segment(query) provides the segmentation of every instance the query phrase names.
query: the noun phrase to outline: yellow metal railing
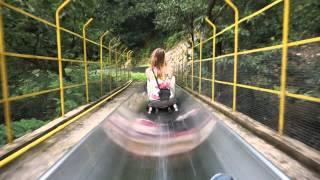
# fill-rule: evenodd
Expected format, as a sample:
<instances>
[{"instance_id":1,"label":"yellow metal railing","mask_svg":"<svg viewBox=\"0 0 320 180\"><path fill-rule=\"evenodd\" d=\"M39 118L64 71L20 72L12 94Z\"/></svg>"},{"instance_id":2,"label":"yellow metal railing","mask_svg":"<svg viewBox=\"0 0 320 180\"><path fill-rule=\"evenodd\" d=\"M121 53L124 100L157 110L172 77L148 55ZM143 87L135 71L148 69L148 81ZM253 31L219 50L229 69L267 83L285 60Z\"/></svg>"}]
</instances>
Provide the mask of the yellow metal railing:
<instances>
[{"instance_id":1,"label":"yellow metal railing","mask_svg":"<svg viewBox=\"0 0 320 180\"><path fill-rule=\"evenodd\" d=\"M90 103L89 94L89 84L100 84L100 96L103 96L105 92L103 91L105 82L109 83L110 91L114 88L118 88L112 86L113 80L112 76L114 75L113 71L116 71L116 76L114 81L118 82L117 72L120 70L124 73L125 70L129 75L123 77L129 82L130 74L128 64L125 68L125 63L131 63L131 56L133 51L117 51L116 46L120 44L119 39L110 39L108 46L103 45L103 39L108 34L108 30L100 36L100 42L96 42L87 38L86 35L86 28L93 19L89 19L83 26L82 35L64 28L60 26L60 12L69 4L71 0L65 0L57 9L55 15L55 24L25 11L18 7L16 7L3 1L0 1L0 6L1 10L0 15L0 68L2 88L2 98L0 101L3 104L6 134L8 143L13 142L14 136L12 128L10 104L14 101L20 100L53 92L60 92L60 102L61 116L65 116L64 90L72 88L82 87L85 86L86 102ZM25 54L13 52L7 52L4 47L5 41L3 17L2 13L4 8L15 12L25 16L56 30L57 53L57 57L43 56L29 54ZM17 96L10 96L9 90L8 75L7 68L6 57L24 58L28 60L45 61L55 61L58 63L59 71L59 87L21 95ZM61 31L62 31L83 40L83 60L71 59L63 58L61 36ZM63 82L63 68L62 62L67 62L83 64L84 68L85 77L83 82L78 84L73 84L65 86ZM92 44L99 48L100 57L100 61L93 61L87 60L87 49L86 44L87 42ZM100 75L100 81L90 81L88 77L89 70L88 69L88 64L95 64L99 65ZM104 49L108 51L108 58L104 59L103 51ZM105 79L105 73L109 75L110 79ZM119 61L120 57L124 60Z\"/></svg>"},{"instance_id":2,"label":"yellow metal railing","mask_svg":"<svg viewBox=\"0 0 320 180\"><path fill-rule=\"evenodd\" d=\"M285 126L286 98L289 97L314 103L320 103L320 98L307 95L297 94L289 92L287 88L287 78L288 56L288 48L318 42L320 42L320 37L317 37L290 42L288 41L289 33L290 4L290 0L276 0L263 8L243 18L239 19L239 12L237 6L230 0L225 0L225 3L234 11L234 23L225 28L219 32L215 32L218 25L210 21L210 19L206 18L206 22L212 29L212 36L204 40L200 34L200 42L196 44L190 39L191 45L191 63L187 63L186 67L188 66L191 70L184 69L183 78L177 78L180 80L191 78L191 87L187 86L188 89L202 95L201 88L201 80L211 82L211 98L212 102L216 102L215 95L215 85L220 84L227 86L232 87L232 110L237 112L237 89L240 88L277 95L279 99L278 131L279 135L283 135ZM273 50L282 50L281 67L280 89L270 89L249 85L238 83L238 57L241 55L245 55L260 52L267 52ZM239 42L239 25L263 14L270 9L283 4L282 40L281 44L259 48L246 50L240 50L238 46ZM232 53L216 56L216 38L231 30L234 34L234 52ZM222 61L227 57L233 57L233 81L227 81L217 80L216 75L216 61ZM202 78L202 62L212 62L212 78ZM212 42L212 58L202 58L202 52L203 44L210 42ZM194 63L199 63L199 75L195 77L194 68ZM200 47L199 59L194 59L194 52L196 47ZM198 92L194 88L194 78L199 79L199 88ZM182 85L187 83L181 83Z\"/></svg>"}]
</instances>

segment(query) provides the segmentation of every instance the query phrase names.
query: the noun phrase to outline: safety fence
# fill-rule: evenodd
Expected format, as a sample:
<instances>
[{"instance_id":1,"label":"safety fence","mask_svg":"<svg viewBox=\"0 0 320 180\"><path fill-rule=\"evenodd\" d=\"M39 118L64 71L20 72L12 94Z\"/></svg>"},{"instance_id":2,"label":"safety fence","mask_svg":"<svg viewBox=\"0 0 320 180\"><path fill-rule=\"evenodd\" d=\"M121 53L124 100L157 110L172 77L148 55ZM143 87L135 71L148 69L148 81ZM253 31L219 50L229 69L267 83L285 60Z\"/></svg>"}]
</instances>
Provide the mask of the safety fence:
<instances>
[{"instance_id":1,"label":"safety fence","mask_svg":"<svg viewBox=\"0 0 320 180\"><path fill-rule=\"evenodd\" d=\"M124 45L120 43L119 37L112 37L109 31L102 33L98 42L88 39L86 31L93 19L91 17L87 22L83 22L82 35L67 29L60 26L60 22L62 11L70 2L70 0L65 0L57 9L55 13L55 23L49 21L41 18L11 4L1 1L0 2L1 13L0 18L0 39L1 91L2 96L0 101L3 114L1 117L4 123L0 123L0 140L2 145L6 142L11 143L14 139L22 136L30 130L25 131L21 125L29 126L33 123L39 127L55 118L64 116L68 112L80 106L96 100L117 88L123 85L131 79L130 68L132 51L127 49ZM32 28L32 24L43 25L46 32L42 32L42 37L39 37L39 33L36 28L32 34L26 27ZM35 44L41 42L41 39L47 39L55 43L42 45L49 49L29 48ZM67 43L66 38L72 38L77 52L70 52L71 45ZM30 36L32 40L28 42L18 34L24 34L24 36ZM28 27L21 23L23 18L27 19ZM15 26L22 26L21 32L16 32ZM7 22L13 22L14 26L9 26ZM16 44L8 40L9 36L13 40ZM104 45L104 42L109 39L108 45Z\"/></svg>"},{"instance_id":2,"label":"safety fence","mask_svg":"<svg viewBox=\"0 0 320 180\"><path fill-rule=\"evenodd\" d=\"M234 12L233 25L223 26L218 33L219 24L214 24L209 18L205 19L206 28L211 37L205 39L203 30L195 31L196 37L189 40L189 49L182 59L175 59L179 64L176 68L179 84L199 94L211 98L212 102L218 102L246 115L278 132L279 136L285 135L298 140L318 150L320 149L320 70L319 51L320 40L319 33L314 33L312 37L298 39L290 38L293 27L302 26L302 24L296 24L294 16L305 16L297 13L301 6L287 0L277 0L250 14L240 19L240 13L238 7L230 0L225 0L228 9ZM251 37L242 38L243 34L247 34L263 36L262 30L276 23L265 20L259 28L248 31L251 21L260 22L261 17L277 16L273 14L276 10L282 13L279 17L282 21L279 26L282 31L278 42L270 45L257 47L253 45L249 48L241 46ZM233 47L221 54L217 53L218 47L217 45L227 33L233 38L226 41ZM317 10L309 9L310 15L316 15Z\"/></svg>"}]
</instances>

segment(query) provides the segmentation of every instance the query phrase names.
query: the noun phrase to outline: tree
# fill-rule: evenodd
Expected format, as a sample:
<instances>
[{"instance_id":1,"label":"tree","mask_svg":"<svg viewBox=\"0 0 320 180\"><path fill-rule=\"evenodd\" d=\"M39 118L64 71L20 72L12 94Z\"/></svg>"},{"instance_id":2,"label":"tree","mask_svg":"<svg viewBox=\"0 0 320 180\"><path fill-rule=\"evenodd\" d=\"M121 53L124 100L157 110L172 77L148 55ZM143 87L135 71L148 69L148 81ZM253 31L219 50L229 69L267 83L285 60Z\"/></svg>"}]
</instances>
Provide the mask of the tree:
<instances>
[{"instance_id":1,"label":"tree","mask_svg":"<svg viewBox=\"0 0 320 180\"><path fill-rule=\"evenodd\" d=\"M196 26L201 23L195 24L195 20L203 19L206 6L206 1L202 0L198 1L190 0L174 0L176 1L168 0L161 0L158 4L156 10L156 16L155 20L156 28L164 30L170 32L182 32L191 36L194 41L194 31Z\"/></svg>"}]
</instances>

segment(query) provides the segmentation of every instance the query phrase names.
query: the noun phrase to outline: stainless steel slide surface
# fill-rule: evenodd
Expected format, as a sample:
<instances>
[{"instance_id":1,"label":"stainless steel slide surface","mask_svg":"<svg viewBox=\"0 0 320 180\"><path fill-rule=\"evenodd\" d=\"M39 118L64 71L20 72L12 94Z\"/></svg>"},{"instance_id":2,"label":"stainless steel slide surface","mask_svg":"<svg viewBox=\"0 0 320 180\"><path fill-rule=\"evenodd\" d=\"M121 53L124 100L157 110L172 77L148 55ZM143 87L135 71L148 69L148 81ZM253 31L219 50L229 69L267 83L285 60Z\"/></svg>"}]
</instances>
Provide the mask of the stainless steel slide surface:
<instances>
[{"instance_id":1,"label":"stainless steel slide surface","mask_svg":"<svg viewBox=\"0 0 320 180\"><path fill-rule=\"evenodd\" d=\"M83 180L91 179L104 180L208 180L217 173L223 173L231 176L235 179L252 180L288 179L287 177L227 126L182 89L177 88L176 93L179 108L179 112L171 112L161 111L157 114L147 115L145 106L147 102L142 92L137 92L130 97L100 124L86 136L71 150L44 174L40 179L62 180L66 179Z\"/></svg>"}]
</instances>

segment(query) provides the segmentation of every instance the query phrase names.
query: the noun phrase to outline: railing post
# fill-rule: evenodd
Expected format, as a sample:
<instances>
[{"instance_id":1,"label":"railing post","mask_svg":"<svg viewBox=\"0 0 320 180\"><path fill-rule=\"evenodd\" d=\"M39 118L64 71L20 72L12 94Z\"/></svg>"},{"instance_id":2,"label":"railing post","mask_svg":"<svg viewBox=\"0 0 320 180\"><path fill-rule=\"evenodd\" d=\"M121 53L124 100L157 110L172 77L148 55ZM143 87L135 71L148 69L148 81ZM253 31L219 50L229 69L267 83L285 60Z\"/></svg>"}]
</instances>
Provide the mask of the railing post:
<instances>
[{"instance_id":1,"label":"railing post","mask_svg":"<svg viewBox=\"0 0 320 180\"><path fill-rule=\"evenodd\" d=\"M236 111L236 107L237 89L237 76L238 58L238 29L239 13L238 8L233 4L231 0L225 0L226 3L233 9L234 13L235 29L233 30L235 31L234 34L234 71L233 94L233 106L232 108L234 112Z\"/></svg>"},{"instance_id":2,"label":"railing post","mask_svg":"<svg viewBox=\"0 0 320 180\"><path fill-rule=\"evenodd\" d=\"M215 57L216 41L216 27L212 21L207 17L205 19L208 24L213 28L212 45L212 85L211 83L212 87L212 102L214 102L215 98L214 100L215 94L215 64L216 62Z\"/></svg>"},{"instance_id":3,"label":"railing post","mask_svg":"<svg viewBox=\"0 0 320 180\"><path fill-rule=\"evenodd\" d=\"M127 66L126 71L127 69L127 82L130 78L130 73L129 68L131 65L130 53L133 51L130 50L128 51L127 51L126 55L127 59L127 63L126 61Z\"/></svg>"},{"instance_id":4,"label":"railing post","mask_svg":"<svg viewBox=\"0 0 320 180\"><path fill-rule=\"evenodd\" d=\"M130 58L129 60L129 55L131 51L130 49L126 54L127 61L126 65L127 63L127 80L129 80L129 69L128 71L129 67L128 69Z\"/></svg>"},{"instance_id":5,"label":"railing post","mask_svg":"<svg viewBox=\"0 0 320 180\"><path fill-rule=\"evenodd\" d=\"M182 57L184 57L182 54L181 61L181 73L182 83L184 87L185 85L184 72L184 63L183 62L184 58ZM183 52L183 51L182 50L182 52Z\"/></svg>"},{"instance_id":6,"label":"railing post","mask_svg":"<svg viewBox=\"0 0 320 180\"><path fill-rule=\"evenodd\" d=\"M62 60L61 40L60 29L60 11L72 0L65 0L58 8L55 13L56 27L57 48L58 61L59 71L59 79L60 97L61 115L62 116L64 116L64 92L63 77Z\"/></svg>"},{"instance_id":7,"label":"railing post","mask_svg":"<svg viewBox=\"0 0 320 180\"><path fill-rule=\"evenodd\" d=\"M129 78L132 79L132 56L133 52L132 49L129 56L130 58L130 67Z\"/></svg>"},{"instance_id":8,"label":"railing post","mask_svg":"<svg viewBox=\"0 0 320 180\"><path fill-rule=\"evenodd\" d=\"M3 10L1 5L0 7L0 62L1 72L2 92L3 101L4 111L5 127L6 131L7 141L8 143L12 143L13 141L13 134L11 122L11 113L9 97L10 95L8 86L7 71L7 66L5 56L4 54L5 50L4 35L3 16L2 17Z\"/></svg>"},{"instance_id":9,"label":"railing post","mask_svg":"<svg viewBox=\"0 0 320 180\"><path fill-rule=\"evenodd\" d=\"M115 79L116 85L117 87L118 79L118 56L117 47L115 47L115 66L116 64L115 73Z\"/></svg>"},{"instance_id":10,"label":"railing post","mask_svg":"<svg viewBox=\"0 0 320 180\"><path fill-rule=\"evenodd\" d=\"M187 49L186 50L184 53L185 61L183 62L184 64L184 71L183 75L184 81L185 82L184 85L186 87L188 87L188 85L186 73L188 68L188 63L187 65L188 60Z\"/></svg>"},{"instance_id":11,"label":"railing post","mask_svg":"<svg viewBox=\"0 0 320 180\"><path fill-rule=\"evenodd\" d=\"M184 73L185 83L186 81L185 86L188 87L189 86L188 81L188 67L189 69L188 64L188 58L187 53L188 55L188 50L186 46L185 52L186 56L185 55L186 58L184 64L185 62L185 72Z\"/></svg>"},{"instance_id":12,"label":"railing post","mask_svg":"<svg viewBox=\"0 0 320 180\"><path fill-rule=\"evenodd\" d=\"M123 61L123 63L121 72L121 76L124 76L125 74L125 68L124 70L125 66L124 67L125 64L126 52L128 48L125 48L122 52L121 57L122 55Z\"/></svg>"},{"instance_id":13,"label":"railing post","mask_svg":"<svg viewBox=\"0 0 320 180\"><path fill-rule=\"evenodd\" d=\"M192 48L191 54L192 58L191 67L191 88L193 92L194 88L194 43L192 39L190 40Z\"/></svg>"},{"instance_id":14,"label":"railing post","mask_svg":"<svg viewBox=\"0 0 320 180\"><path fill-rule=\"evenodd\" d=\"M114 38L112 38L109 42L109 47L108 45L109 51L109 56L108 60L109 58L108 63L110 64L111 63L112 53L111 55L112 51L112 45L111 47L112 42L116 39Z\"/></svg>"},{"instance_id":15,"label":"railing post","mask_svg":"<svg viewBox=\"0 0 320 180\"><path fill-rule=\"evenodd\" d=\"M88 73L87 60L86 43L86 29L88 25L92 22L93 18L90 18L83 26L82 33L83 31L83 54L85 70L85 78L86 94L86 102L89 103L89 96L88 79Z\"/></svg>"},{"instance_id":16,"label":"railing post","mask_svg":"<svg viewBox=\"0 0 320 180\"><path fill-rule=\"evenodd\" d=\"M281 73L281 85L280 90L279 119L279 123L278 132L281 136L283 133L285 117L285 108L286 94L287 74L287 65L288 57L287 59L288 51L288 40L289 32L290 4L290 0L284 0L283 20L283 29L282 46L283 44L282 50L282 54Z\"/></svg>"},{"instance_id":17,"label":"railing post","mask_svg":"<svg viewBox=\"0 0 320 180\"><path fill-rule=\"evenodd\" d=\"M110 32L108 31L105 32L101 35L99 39L100 39L100 94L102 97L103 93L103 38Z\"/></svg>"},{"instance_id":18,"label":"railing post","mask_svg":"<svg viewBox=\"0 0 320 180\"><path fill-rule=\"evenodd\" d=\"M110 70L111 74L109 75L110 79L110 92L112 89L112 80L113 72L112 63L111 65L112 59L111 60L112 56L112 51L115 51L115 55L117 53L115 48L115 50L113 50L113 46L111 46L114 40L115 40L115 44L116 44L115 46L119 45L117 44L119 40L120 39L114 38L112 38L109 42L109 63L112 70L111 72Z\"/></svg>"},{"instance_id":19,"label":"railing post","mask_svg":"<svg viewBox=\"0 0 320 180\"><path fill-rule=\"evenodd\" d=\"M117 43L113 46L115 55L115 79L116 85L117 87L118 77L118 64L119 52L117 50L117 46L119 46L120 45L119 38L117 39Z\"/></svg>"},{"instance_id":20,"label":"railing post","mask_svg":"<svg viewBox=\"0 0 320 180\"><path fill-rule=\"evenodd\" d=\"M202 42L202 33L200 32L198 33L200 37L200 42L199 47L200 51L199 54L200 52L199 59L199 95L201 94L202 78L202 45L203 47Z\"/></svg>"},{"instance_id":21,"label":"railing post","mask_svg":"<svg viewBox=\"0 0 320 180\"><path fill-rule=\"evenodd\" d=\"M111 66L109 75L110 80L110 84L109 89L111 92L112 88L112 72L113 74L112 69L112 65L111 65L112 59L111 61L112 55L112 45L111 47L112 42L117 38L112 38L109 42L109 47L108 45L109 51L109 56L107 64L109 64L110 68Z\"/></svg>"}]
</instances>

